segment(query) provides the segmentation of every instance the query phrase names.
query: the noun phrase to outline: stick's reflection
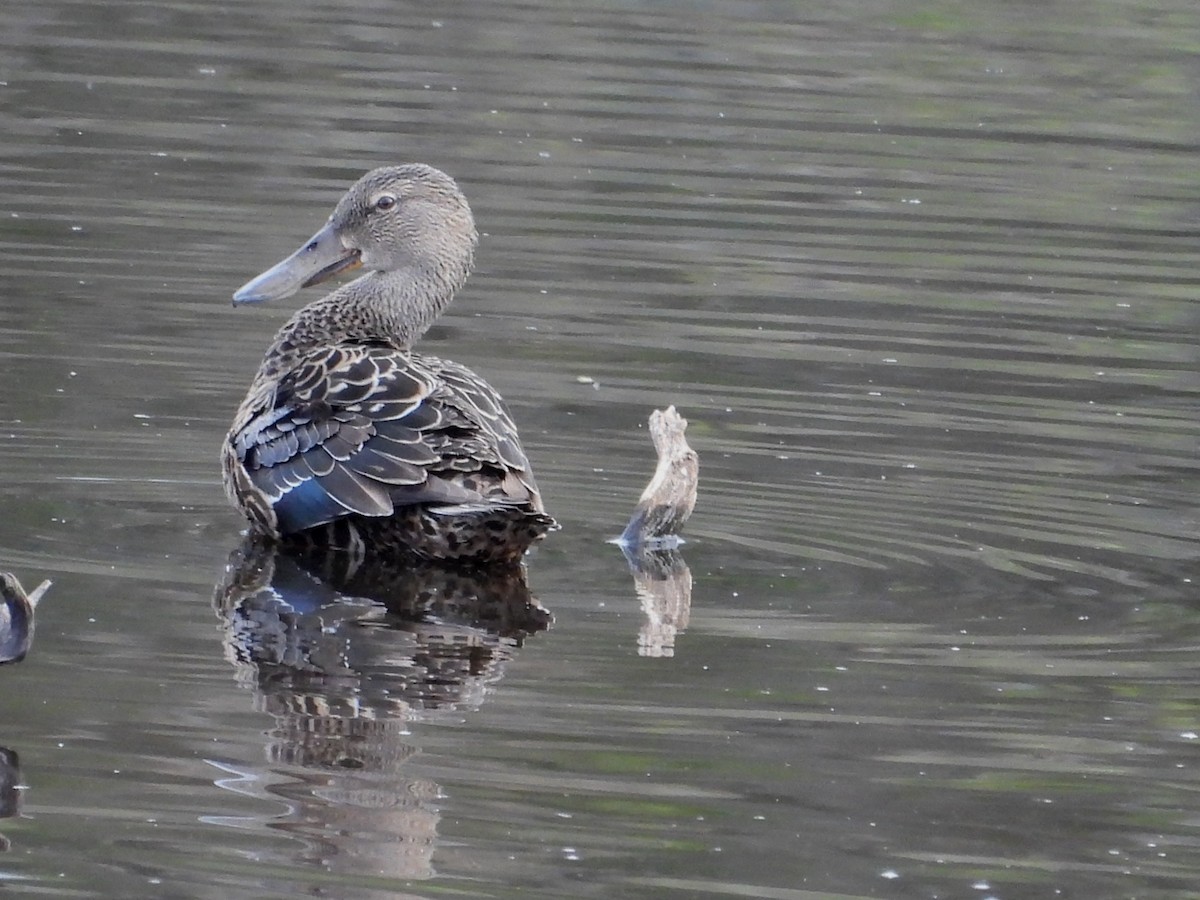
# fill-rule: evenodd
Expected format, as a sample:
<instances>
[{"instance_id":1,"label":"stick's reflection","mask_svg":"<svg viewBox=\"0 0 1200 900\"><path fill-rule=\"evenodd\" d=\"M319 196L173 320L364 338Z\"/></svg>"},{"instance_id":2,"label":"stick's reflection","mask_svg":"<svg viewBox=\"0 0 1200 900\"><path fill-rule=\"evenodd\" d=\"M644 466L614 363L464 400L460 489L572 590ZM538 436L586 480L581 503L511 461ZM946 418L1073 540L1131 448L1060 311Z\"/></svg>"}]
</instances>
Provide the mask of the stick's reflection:
<instances>
[{"instance_id":1,"label":"stick's reflection","mask_svg":"<svg viewBox=\"0 0 1200 900\"><path fill-rule=\"evenodd\" d=\"M638 636L638 655L646 657L673 657L676 634L686 629L689 621L692 587L692 574L676 543L664 544L652 544L620 545L634 579L634 586L644 614L644 620Z\"/></svg>"},{"instance_id":2,"label":"stick's reflection","mask_svg":"<svg viewBox=\"0 0 1200 900\"><path fill-rule=\"evenodd\" d=\"M530 594L521 568L472 573L412 565L410 561L365 560L342 553L286 555L251 540L234 552L214 599L224 623L226 652L240 683L254 692L257 707L273 718L266 749L273 776L260 792L288 802L289 812L267 824L305 840L304 858L332 871L400 878L429 878L438 819L436 783L404 774L404 762L418 750L408 741L411 722L454 717L483 703L487 687L501 679L505 664L526 637L548 627L552 617ZM225 785L243 791L258 779L248 772Z\"/></svg>"}]
</instances>

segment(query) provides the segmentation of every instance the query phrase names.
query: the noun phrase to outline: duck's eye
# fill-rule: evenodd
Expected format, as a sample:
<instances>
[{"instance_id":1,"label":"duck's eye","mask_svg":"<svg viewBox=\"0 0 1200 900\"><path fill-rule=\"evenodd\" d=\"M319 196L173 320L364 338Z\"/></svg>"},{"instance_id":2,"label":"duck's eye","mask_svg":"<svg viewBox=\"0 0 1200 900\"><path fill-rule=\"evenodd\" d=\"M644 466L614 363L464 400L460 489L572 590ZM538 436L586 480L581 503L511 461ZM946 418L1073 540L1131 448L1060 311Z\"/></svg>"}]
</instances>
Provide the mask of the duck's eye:
<instances>
[{"instance_id":1,"label":"duck's eye","mask_svg":"<svg viewBox=\"0 0 1200 900\"><path fill-rule=\"evenodd\" d=\"M375 209L382 211L386 211L391 209L397 204L397 198L389 194L383 194L375 200Z\"/></svg>"}]
</instances>

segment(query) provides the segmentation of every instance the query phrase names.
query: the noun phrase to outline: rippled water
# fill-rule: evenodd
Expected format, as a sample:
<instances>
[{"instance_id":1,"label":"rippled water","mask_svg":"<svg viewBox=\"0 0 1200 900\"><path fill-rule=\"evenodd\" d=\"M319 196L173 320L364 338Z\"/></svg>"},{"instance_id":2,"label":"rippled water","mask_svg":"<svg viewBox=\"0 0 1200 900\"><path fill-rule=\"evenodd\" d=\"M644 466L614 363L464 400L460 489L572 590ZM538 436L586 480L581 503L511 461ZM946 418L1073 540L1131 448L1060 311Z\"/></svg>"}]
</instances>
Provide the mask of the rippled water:
<instances>
[{"instance_id":1,"label":"rippled water","mask_svg":"<svg viewBox=\"0 0 1200 900\"><path fill-rule=\"evenodd\" d=\"M1182 1L1038 5L893 2L609 5L475 4L441 8L366 0L249 4L10 1L0 7L0 247L6 279L0 314L0 563L30 585L52 578L29 659L0 669L0 881L7 892L70 897L477 896L1179 897L1200 879L1197 555L1200 326L1194 9ZM294 306L231 310L229 293L313 231L344 187L369 166L407 160L433 162L459 179L485 233L474 278L426 345L485 374L509 400L551 511L565 524L531 558L527 585L309 569L240 545L242 524L221 495L216 447L271 334ZM612 545L653 467L646 415L672 402L686 415L702 467L700 500L682 552L632 570Z\"/></svg>"}]
</instances>

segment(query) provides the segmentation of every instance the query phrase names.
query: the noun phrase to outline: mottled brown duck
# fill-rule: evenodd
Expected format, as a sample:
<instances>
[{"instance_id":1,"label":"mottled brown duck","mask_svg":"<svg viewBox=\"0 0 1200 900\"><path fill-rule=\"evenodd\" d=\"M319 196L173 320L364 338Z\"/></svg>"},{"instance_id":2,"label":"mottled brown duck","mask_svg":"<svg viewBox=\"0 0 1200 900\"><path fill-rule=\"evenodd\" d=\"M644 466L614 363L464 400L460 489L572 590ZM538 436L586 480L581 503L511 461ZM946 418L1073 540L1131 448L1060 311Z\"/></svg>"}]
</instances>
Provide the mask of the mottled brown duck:
<instances>
[{"instance_id":1,"label":"mottled brown duck","mask_svg":"<svg viewBox=\"0 0 1200 900\"><path fill-rule=\"evenodd\" d=\"M360 266L366 273L300 309L276 334L225 441L222 453L225 489L258 534L279 541L410 553L421 558L477 564L518 562L530 544L552 528L514 423L496 390L463 365L414 352L411 347L445 309L470 272L478 236L468 203L451 177L427 165L410 164L373 170L356 182L339 201L325 225L296 252L243 286L234 296L235 305L278 299Z\"/></svg>"}]
</instances>

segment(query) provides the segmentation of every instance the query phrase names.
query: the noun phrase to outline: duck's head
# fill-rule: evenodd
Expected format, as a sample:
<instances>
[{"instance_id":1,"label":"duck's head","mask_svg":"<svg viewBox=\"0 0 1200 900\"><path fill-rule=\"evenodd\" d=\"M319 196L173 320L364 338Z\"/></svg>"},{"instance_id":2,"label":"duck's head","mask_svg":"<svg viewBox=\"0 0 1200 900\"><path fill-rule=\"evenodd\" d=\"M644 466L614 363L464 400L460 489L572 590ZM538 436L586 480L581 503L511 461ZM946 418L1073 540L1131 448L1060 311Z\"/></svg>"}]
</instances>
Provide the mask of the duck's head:
<instances>
[{"instance_id":1,"label":"duck's head","mask_svg":"<svg viewBox=\"0 0 1200 900\"><path fill-rule=\"evenodd\" d=\"M234 305L284 298L305 287L318 284L342 272L361 267L370 272L423 271L461 282L471 264L473 251L478 238L470 208L453 179L436 168L421 164L377 168L363 176L346 192L323 227L293 254L244 285L234 295Z\"/></svg>"}]
</instances>

